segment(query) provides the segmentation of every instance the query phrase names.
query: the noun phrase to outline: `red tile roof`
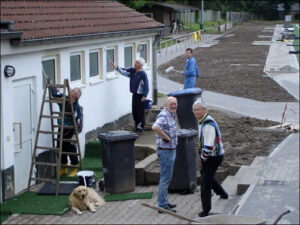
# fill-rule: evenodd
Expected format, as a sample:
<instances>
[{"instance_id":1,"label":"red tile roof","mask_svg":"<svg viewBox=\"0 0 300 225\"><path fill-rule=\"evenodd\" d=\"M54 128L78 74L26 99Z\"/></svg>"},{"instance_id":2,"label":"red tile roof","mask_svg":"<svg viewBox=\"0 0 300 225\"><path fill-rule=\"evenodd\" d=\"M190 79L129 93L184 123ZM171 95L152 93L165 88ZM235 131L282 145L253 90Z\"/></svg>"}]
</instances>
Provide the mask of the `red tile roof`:
<instances>
[{"instance_id":1,"label":"red tile roof","mask_svg":"<svg viewBox=\"0 0 300 225\"><path fill-rule=\"evenodd\" d=\"M152 19L147 17L142 14L115 1L90 1L85 0L77 1L70 1L66 0L62 1L47 1L43 0L35 1L9 1L1 0L1 21L14 21L14 31L23 31L22 40L26 40L45 39L61 37L82 35L97 34L113 32L147 29L164 28L163 24L159 23Z\"/></svg>"}]
</instances>

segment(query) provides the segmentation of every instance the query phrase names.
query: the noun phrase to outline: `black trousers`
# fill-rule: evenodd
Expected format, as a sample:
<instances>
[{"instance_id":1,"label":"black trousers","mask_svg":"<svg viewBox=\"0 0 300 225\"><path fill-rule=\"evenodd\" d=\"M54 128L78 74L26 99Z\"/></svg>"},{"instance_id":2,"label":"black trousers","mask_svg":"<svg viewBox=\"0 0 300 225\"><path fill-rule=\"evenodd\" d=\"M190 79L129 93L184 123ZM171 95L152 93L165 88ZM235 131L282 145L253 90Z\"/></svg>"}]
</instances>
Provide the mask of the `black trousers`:
<instances>
[{"instance_id":1,"label":"black trousers","mask_svg":"<svg viewBox=\"0 0 300 225\"><path fill-rule=\"evenodd\" d=\"M76 144L72 144L72 142L63 141L62 150L62 152L69 152L76 153L77 151L77 149ZM66 129L65 127L63 134L63 138L66 139L71 139L74 133L74 129ZM70 160L72 165L77 165L79 161L77 155L69 155ZM68 158L67 160L68 154L62 154L61 159L61 164L67 164L68 162ZM57 142L57 146L59 149L59 142ZM60 135L58 135L58 140L60 137ZM59 133L60 131L60 127L58 131Z\"/></svg>"},{"instance_id":2,"label":"black trousers","mask_svg":"<svg viewBox=\"0 0 300 225\"><path fill-rule=\"evenodd\" d=\"M141 101L141 100L143 96L142 94L137 94L133 93L132 96L132 112L133 118L135 122L135 129L140 122L143 129L144 127L145 122L144 115L144 105L145 103Z\"/></svg>"},{"instance_id":3,"label":"black trousers","mask_svg":"<svg viewBox=\"0 0 300 225\"><path fill-rule=\"evenodd\" d=\"M209 157L205 162L202 158L201 161L202 166L201 169L201 196L202 208L204 212L208 213L211 209L211 190L212 190L218 195L222 195L227 193L225 191L216 179L215 175L218 167L219 167L223 160L223 155L221 156Z\"/></svg>"}]
</instances>

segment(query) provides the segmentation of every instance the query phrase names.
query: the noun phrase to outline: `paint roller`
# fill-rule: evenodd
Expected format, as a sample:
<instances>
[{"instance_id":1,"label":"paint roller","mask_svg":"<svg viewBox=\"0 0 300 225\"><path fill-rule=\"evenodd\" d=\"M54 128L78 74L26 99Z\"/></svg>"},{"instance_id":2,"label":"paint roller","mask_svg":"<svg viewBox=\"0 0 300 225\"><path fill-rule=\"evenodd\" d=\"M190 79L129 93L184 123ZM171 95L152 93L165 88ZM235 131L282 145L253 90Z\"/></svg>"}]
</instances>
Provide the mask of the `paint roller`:
<instances>
[{"instance_id":1,"label":"paint roller","mask_svg":"<svg viewBox=\"0 0 300 225\"><path fill-rule=\"evenodd\" d=\"M175 70L173 66L171 66L169 67L165 70L165 73L170 73L168 72L174 71L180 73L184 72L182 71Z\"/></svg>"}]
</instances>

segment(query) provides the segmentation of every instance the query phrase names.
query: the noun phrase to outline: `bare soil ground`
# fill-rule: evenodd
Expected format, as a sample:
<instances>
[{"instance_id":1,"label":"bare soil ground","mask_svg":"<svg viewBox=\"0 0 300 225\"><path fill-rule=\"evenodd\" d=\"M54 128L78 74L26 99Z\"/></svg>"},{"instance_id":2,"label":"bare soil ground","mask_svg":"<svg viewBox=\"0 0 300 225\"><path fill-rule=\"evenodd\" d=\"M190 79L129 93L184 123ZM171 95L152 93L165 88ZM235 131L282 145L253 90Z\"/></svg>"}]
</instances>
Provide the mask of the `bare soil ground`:
<instances>
[{"instance_id":1,"label":"bare soil ground","mask_svg":"<svg viewBox=\"0 0 300 225\"><path fill-rule=\"evenodd\" d=\"M272 38L258 38L258 35L268 36L272 36L273 32L263 32L264 27L275 27L275 22L254 22L252 23L244 24L223 37L219 38L219 43L210 47L202 48L201 47L194 49L193 53L198 65L200 73L200 80L197 86L206 90L262 101L268 102L289 101L295 101L295 99L284 89L279 86L276 82L269 78L263 76L263 70L269 50L269 46L256 46L252 45L252 41L268 41ZM175 69L184 70L186 58L184 54L162 65L158 69L160 74L174 81L184 83L184 76L175 72L165 73L165 69L172 65Z\"/></svg>"},{"instance_id":2,"label":"bare soil ground","mask_svg":"<svg viewBox=\"0 0 300 225\"><path fill-rule=\"evenodd\" d=\"M215 110L209 110L209 114L216 120L220 128L222 137L222 141L225 149L225 156L224 161L222 165L223 168L228 168L228 164L243 165L250 165L256 156L266 156L289 134L285 133L271 132L254 131L253 128L256 127L266 127L271 126L279 124L278 123L266 120L260 120L252 118L246 117L242 117L230 114ZM143 144L151 144L155 145L155 136L153 131L146 131L140 135L136 143ZM197 163L199 168L199 158Z\"/></svg>"}]
</instances>

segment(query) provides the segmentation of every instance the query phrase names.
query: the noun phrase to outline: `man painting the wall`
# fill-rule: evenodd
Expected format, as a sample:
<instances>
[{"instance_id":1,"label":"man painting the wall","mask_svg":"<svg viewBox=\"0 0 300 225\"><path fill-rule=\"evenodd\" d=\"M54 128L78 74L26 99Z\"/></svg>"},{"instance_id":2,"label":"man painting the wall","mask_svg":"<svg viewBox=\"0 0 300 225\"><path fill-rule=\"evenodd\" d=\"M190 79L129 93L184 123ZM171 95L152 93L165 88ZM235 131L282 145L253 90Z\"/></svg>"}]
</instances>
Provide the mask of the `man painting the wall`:
<instances>
[{"instance_id":1,"label":"man painting the wall","mask_svg":"<svg viewBox=\"0 0 300 225\"><path fill-rule=\"evenodd\" d=\"M116 65L112 62L109 64L121 74L129 78L130 78L130 91L132 94L132 113L135 123L135 130L139 132L143 132L144 127L145 123L144 114L144 105L149 91L149 87L147 75L143 69L144 63L145 65L145 60L142 58L140 58L136 60L134 67L128 68L122 68Z\"/></svg>"},{"instance_id":2,"label":"man painting the wall","mask_svg":"<svg viewBox=\"0 0 300 225\"><path fill-rule=\"evenodd\" d=\"M196 61L192 55L193 50L191 48L187 48L185 52L187 58L184 72L181 73L185 76L184 87L184 89L190 88L194 88L195 82L195 76L198 81L199 77L199 72L198 67L196 63Z\"/></svg>"}]
</instances>

